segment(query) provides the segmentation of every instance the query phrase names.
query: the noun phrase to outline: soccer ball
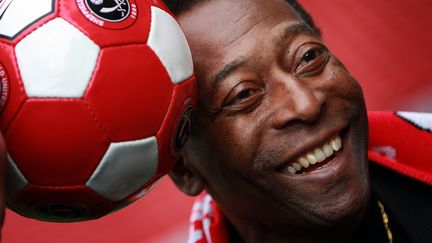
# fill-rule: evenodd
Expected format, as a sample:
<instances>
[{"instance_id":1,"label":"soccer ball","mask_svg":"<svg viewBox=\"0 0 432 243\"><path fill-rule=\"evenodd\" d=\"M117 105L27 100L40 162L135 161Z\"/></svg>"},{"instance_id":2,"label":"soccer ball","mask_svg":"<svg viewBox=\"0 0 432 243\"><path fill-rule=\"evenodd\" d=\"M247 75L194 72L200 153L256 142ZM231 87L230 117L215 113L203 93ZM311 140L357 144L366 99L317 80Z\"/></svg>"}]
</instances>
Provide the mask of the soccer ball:
<instances>
[{"instance_id":1,"label":"soccer ball","mask_svg":"<svg viewBox=\"0 0 432 243\"><path fill-rule=\"evenodd\" d=\"M79 221L97 218L127 205L146 194L157 181L171 169L188 135L196 91L191 54L185 38L177 22L160 0L0 0L0 72L1 88L0 105L2 109L0 117L0 128L4 135L8 150L8 163L6 196L8 207L24 216L47 221Z\"/></svg>"}]
</instances>

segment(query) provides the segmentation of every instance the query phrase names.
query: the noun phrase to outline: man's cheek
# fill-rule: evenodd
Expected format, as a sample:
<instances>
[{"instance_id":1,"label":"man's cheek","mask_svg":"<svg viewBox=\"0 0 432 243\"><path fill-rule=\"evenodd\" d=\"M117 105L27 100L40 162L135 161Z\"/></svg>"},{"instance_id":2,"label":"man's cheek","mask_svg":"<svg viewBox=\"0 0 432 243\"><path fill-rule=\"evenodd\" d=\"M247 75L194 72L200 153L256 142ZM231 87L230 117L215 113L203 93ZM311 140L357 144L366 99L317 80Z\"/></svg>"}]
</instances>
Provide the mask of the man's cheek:
<instances>
[{"instance_id":1,"label":"man's cheek","mask_svg":"<svg viewBox=\"0 0 432 243\"><path fill-rule=\"evenodd\" d=\"M213 146L221 160L230 161L236 161L236 163L242 163L241 161L245 160L246 157L248 157L248 151L251 146L251 138L248 136L249 132L247 128L243 126L239 125L234 121L228 121L225 126L220 126L219 129L215 129L211 136L213 137Z\"/></svg>"},{"instance_id":2,"label":"man's cheek","mask_svg":"<svg viewBox=\"0 0 432 243\"><path fill-rule=\"evenodd\" d=\"M346 100L351 100L356 101L363 100L363 94L362 89L360 85L356 79L352 77L348 70L347 70L342 66L335 66L335 68L332 68L330 73L327 78L329 79L328 83L331 83L329 93L333 96L342 98Z\"/></svg>"}]
</instances>

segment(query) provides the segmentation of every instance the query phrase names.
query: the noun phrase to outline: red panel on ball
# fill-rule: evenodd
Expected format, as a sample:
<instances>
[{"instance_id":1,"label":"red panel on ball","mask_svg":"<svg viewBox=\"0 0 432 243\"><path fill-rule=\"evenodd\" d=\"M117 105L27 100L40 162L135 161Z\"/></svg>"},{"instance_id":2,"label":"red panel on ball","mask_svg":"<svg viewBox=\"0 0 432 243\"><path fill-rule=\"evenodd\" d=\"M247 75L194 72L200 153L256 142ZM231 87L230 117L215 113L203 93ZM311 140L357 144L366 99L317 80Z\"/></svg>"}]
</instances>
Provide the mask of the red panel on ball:
<instances>
[{"instance_id":1,"label":"red panel on ball","mask_svg":"<svg viewBox=\"0 0 432 243\"><path fill-rule=\"evenodd\" d=\"M2 65L6 76L1 75L0 80L4 80L7 75L7 87L2 86L2 89L7 89L7 98L6 105L1 113L0 118L0 125L2 132L6 132L10 124L15 117L24 102L26 98L22 82L20 80L20 76L18 72L18 68L13 48L7 45L0 44L0 65Z\"/></svg>"},{"instance_id":2,"label":"red panel on ball","mask_svg":"<svg viewBox=\"0 0 432 243\"><path fill-rule=\"evenodd\" d=\"M140 139L155 135L159 129L165 116L171 100L173 90L173 86L165 69L158 58L148 46L144 45L136 45L120 47L106 48L101 51L99 65L96 71L96 75L92 81L84 97L85 101L92 105L95 109L95 113L100 117L107 131L109 138L113 141L123 141Z\"/></svg>"},{"instance_id":3,"label":"red panel on ball","mask_svg":"<svg viewBox=\"0 0 432 243\"><path fill-rule=\"evenodd\" d=\"M188 119L188 115L193 115L192 113L188 113L192 107L195 107L196 101L194 98L196 93L195 78L193 77L180 84L175 86L173 98L166 117L157 135L159 153L159 161L160 161L157 172L160 177L165 174L170 170L171 170L179 154L179 148L175 148L176 138L178 134L180 139L185 135L189 135L187 131L183 131L187 133L177 134L177 132L184 128L180 127L188 124L181 124L182 117ZM182 144L184 141L181 141Z\"/></svg>"},{"instance_id":4,"label":"red panel on ball","mask_svg":"<svg viewBox=\"0 0 432 243\"><path fill-rule=\"evenodd\" d=\"M91 2L87 0L71 0L69 1L61 1L60 17L62 17L88 36L97 44L101 47L132 44L143 44L147 42L150 28L151 18L151 14L148 1L136 0L130 0L126 1L129 7L130 12L124 20L111 22L100 18L104 16L99 16L95 13L90 11L86 2ZM136 6L136 16L133 10L133 6ZM103 23L103 26L97 25Z\"/></svg>"},{"instance_id":5,"label":"red panel on ball","mask_svg":"<svg viewBox=\"0 0 432 243\"><path fill-rule=\"evenodd\" d=\"M11 156L30 183L41 185L75 185L85 183L96 167L103 156L109 144L97 120L86 105L80 100L54 100L33 99L26 101L16 119L12 124L6 136L6 140Z\"/></svg>"},{"instance_id":6,"label":"red panel on ball","mask_svg":"<svg viewBox=\"0 0 432 243\"><path fill-rule=\"evenodd\" d=\"M20 195L9 202L9 207L19 213L25 214L26 217L31 217L41 219L48 221L68 221L68 217L70 221L77 221L98 218L112 210L113 204L95 193L84 185L65 187L38 186L29 184L26 188Z\"/></svg>"}]
</instances>

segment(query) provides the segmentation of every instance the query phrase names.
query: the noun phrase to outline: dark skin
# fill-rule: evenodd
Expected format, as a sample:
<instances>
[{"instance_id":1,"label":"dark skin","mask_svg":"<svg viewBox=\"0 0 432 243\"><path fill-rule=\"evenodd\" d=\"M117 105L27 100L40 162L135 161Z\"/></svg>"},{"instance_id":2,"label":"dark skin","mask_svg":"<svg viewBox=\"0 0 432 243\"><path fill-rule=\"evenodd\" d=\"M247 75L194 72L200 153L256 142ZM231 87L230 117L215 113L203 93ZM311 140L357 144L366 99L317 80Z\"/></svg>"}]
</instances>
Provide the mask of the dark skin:
<instances>
[{"instance_id":1,"label":"dark skin","mask_svg":"<svg viewBox=\"0 0 432 243\"><path fill-rule=\"evenodd\" d=\"M196 195L205 190L211 194L233 227L232 239L247 242L334 242L346 240L353 232L361 220L369 197L369 189L366 146L367 142L367 120L362 90L340 61L326 48L319 35L313 32L283 0L210 0L199 4L178 16L192 51L198 84L199 102L192 134L182 154L182 158L169 175L181 190L190 195ZM343 148L328 161L302 174L290 174L283 170L288 164L327 141L337 134L342 138Z\"/></svg>"}]
</instances>

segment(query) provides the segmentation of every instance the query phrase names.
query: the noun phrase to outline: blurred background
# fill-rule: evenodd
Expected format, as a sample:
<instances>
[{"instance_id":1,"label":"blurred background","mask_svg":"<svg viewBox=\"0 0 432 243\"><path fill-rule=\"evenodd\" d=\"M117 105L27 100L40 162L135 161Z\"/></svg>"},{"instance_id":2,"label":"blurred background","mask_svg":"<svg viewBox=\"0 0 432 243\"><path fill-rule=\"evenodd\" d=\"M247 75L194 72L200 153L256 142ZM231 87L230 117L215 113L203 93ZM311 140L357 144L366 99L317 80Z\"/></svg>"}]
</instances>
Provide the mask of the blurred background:
<instances>
[{"instance_id":1,"label":"blurred background","mask_svg":"<svg viewBox=\"0 0 432 243\"><path fill-rule=\"evenodd\" d=\"M325 0L299 0L312 15L322 31L324 39L330 48L342 61L363 86L367 104L369 110L406 110L432 112L432 1L428 0ZM120 242L135 243L145 242L156 243L169 243L186 242L188 229L188 218L193 199L180 193L168 178L164 178L156 188L141 200L125 209L95 221L79 223L60 224L40 222L22 217L7 210L3 234L3 243L41 243L51 242L74 243L92 243L97 242L116 243Z\"/></svg>"}]
</instances>

